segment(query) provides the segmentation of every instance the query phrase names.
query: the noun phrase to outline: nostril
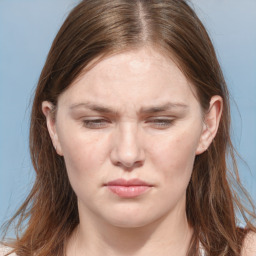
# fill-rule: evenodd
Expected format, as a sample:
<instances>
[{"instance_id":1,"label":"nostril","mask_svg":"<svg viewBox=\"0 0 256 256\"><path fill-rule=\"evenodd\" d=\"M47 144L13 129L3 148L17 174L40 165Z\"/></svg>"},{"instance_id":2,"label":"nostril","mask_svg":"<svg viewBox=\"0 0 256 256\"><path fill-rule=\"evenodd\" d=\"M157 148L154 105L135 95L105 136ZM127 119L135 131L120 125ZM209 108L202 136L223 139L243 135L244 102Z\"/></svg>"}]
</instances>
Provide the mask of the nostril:
<instances>
[{"instance_id":1,"label":"nostril","mask_svg":"<svg viewBox=\"0 0 256 256\"><path fill-rule=\"evenodd\" d=\"M118 134L114 137L113 144L112 149L111 147L110 157L113 164L122 168L128 171L142 166L144 162L145 158L145 154L143 145L140 142L139 137L137 133L133 128L134 127L126 126L121 128L123 129L122 130L118 130Z\"/></svg>"},{"instance_id":2,"label":"nostril","mask_svg":"<svg viewBox=\"0 0 256 256\"><path fill-rule=\"evenodd\" d=\"M144 163L144 161L137 161L133 163L132 163L117 162L117 164L116 165L121 167L122 168L126 171L131 171L136 168L142 167Z\"/></svg>"}]
</instances>

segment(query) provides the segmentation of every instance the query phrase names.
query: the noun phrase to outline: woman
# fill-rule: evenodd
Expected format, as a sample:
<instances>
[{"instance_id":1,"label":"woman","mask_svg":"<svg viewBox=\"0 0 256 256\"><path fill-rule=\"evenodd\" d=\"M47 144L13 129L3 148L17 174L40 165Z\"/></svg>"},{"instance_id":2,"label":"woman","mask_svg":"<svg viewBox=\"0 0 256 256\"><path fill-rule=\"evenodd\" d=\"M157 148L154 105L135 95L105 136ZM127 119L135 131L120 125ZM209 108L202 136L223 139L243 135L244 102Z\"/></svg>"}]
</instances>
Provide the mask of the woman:
<instances>
[{"instance_id":1,"label":"woman","mask_svg":"<svg viewBox=\"0 0 256 256\"><path fill-rule=\"evenodd\" d=\"M27 199L10 222L19 217L17 229L21 229L23 223L28 222L22 233L14 242L6 243L2 254L9 252L19 256L38 255L114 255L239 255L250 256L256 254L256 229L246 215L255 220L255 214L248 211L241 203L234 186L241 188L229 132L230 119L228 93L212 44L201 22L185 1L177 0L150 1L142 0L85 0L75 7L66 20L55 38L39 80L34 100L31 118L30 143L31 155L36 174L35 184ZM235 212L238 208L243 215L246 223L246 229L237 228ZM233 159L233 172L227 170L227 157Z\"/></svg>"}]
</instances>

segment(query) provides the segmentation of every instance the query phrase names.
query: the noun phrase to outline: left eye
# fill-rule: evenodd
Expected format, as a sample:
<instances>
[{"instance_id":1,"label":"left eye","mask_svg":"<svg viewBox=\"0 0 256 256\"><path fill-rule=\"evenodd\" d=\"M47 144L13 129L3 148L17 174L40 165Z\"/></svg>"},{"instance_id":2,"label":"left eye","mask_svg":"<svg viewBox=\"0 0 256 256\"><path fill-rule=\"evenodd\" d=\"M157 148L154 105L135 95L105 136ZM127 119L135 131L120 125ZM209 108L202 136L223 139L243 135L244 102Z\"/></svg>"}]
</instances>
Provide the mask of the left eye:
<instances>
[{"instance_id":1,"label":"left eye","mask_svg":"<svg viewBox=\"0 0 256 256\"><path fill-rule=\"evenodd\" d=\"M83 120L83 125L87 128L93 129L97 129L106 127L109 123L107 120L103 119L93 119L89 120Z\"/></svg>"},{"instance_id":2,"label":"left eye","mask_svg":"<svg viewBox=\"0 0 256 256\"><path fill-rule=\"evenodd\" d=\"M147 121L152 124L154 127L161 128L167 128L171 126L174 120L172 119L154 119Z\"/></svg>"}]
</instances>

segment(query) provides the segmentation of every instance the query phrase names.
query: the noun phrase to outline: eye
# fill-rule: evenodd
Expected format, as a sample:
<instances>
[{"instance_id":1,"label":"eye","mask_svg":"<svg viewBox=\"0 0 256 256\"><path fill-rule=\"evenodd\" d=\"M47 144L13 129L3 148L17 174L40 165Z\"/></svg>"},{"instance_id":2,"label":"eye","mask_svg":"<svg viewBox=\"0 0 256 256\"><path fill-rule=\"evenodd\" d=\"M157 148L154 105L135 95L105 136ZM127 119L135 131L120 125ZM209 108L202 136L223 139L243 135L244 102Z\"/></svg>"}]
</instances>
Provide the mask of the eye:
<instances>
[{"instance_id":1,"label":"eye","mask_svg":"<svg viewBox=\"0 0 256 256\"><path fill-rule=\"evenodd\" d=\"M168 128L173 124L174 120L175 119L167 119L159 118L157 119L151 119L147 122L151 124L152 124L153 127L159 128L161 129Z\"/></svg>"},{"instance_id":2,"label":"eye","mask_svg":"<svg viewBox=\"0 0 256 256\"><path fill-rule=\"evenodd\" d=\"M87 120L83 120L83 126L90 129L98 129L107 127L109 123L109 121L105 119L89 119Z\"/></svg>"}]
</instances>

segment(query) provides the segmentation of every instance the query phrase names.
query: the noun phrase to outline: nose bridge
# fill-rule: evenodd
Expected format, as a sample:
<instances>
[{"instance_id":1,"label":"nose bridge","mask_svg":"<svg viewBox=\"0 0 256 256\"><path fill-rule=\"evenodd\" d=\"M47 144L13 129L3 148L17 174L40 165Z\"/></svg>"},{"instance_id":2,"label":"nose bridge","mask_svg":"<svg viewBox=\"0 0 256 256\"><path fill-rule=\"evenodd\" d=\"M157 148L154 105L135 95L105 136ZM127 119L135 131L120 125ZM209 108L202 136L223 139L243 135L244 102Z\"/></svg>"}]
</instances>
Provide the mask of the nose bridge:
<instances>
[{"instance_id":1,"label":"nose bridge","mask_svg":"<svg viewBox=\"0 0 256 256\"><path fill-rule=\"evenodd\" d=\"M120 165L121 164L125 166L126 167L131 167L135 164L139 164L138 163L142 164L144 155L142 145L140 144L141 140L138 126L136 122L131 122L127 121L119 125L116 131L113 152L113 160Z\"/></svg>"},{"instance_id":2,"label":"nose bridge","mask_svg":"<svg viewBox=\"0 0 256 256\"><path fill-rule=\"evenodd\" d=\"M126 148L125 152L126 151L127 153L129 148L132 151L136 149L138 145L138 127L136 123L126 122L124 122L123 125L120 126L118 130L118 145L121 150Z\"/></svg>"}]
</instances>

